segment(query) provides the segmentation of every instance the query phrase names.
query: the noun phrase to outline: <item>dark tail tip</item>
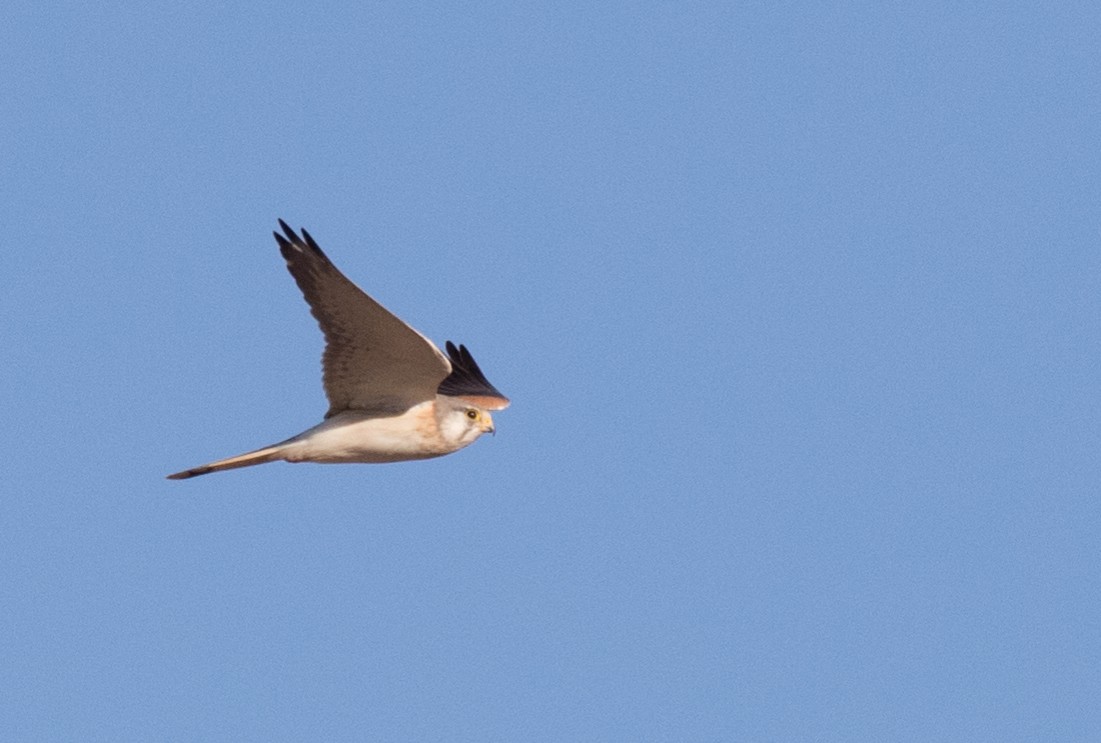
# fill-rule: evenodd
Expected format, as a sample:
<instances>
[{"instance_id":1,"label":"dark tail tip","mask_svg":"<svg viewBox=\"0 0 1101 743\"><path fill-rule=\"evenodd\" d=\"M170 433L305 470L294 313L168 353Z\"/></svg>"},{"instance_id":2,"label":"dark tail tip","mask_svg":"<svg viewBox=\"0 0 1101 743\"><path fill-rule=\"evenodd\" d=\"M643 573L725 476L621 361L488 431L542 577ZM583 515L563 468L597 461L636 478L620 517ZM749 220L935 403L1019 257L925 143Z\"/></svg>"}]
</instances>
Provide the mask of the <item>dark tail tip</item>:
<instances>
[{"instance_id":1,"label":"dark tail tip","mask_svg":"<svg viewBox=\"0 0 1101 743\"><path fill-rule=\"evenodd\" d=\"M214 470L210 467L203 466L183 471L168 475L165 479L176 480L188 479L190 478L208 473Z\"/></svg>"}]
</instances>

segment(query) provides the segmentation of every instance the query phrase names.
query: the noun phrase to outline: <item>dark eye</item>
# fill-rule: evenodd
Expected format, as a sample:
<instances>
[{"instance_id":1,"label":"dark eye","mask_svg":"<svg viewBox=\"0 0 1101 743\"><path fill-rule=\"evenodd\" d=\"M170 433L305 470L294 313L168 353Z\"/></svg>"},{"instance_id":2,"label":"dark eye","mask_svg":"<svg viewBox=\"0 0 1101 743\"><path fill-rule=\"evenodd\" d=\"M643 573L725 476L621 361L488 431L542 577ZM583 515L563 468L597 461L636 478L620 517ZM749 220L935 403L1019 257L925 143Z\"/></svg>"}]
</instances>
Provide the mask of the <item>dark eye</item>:
<instances>
[{"instance_id":1,"label":"dark eye","mask_svg":"<svg viewBox=\"0 0 1101 743\"><path fill-rule=\"evenodd\" d=\"M471 409L466 412L467 417L472 420L477 419L478 415L476 410Z\"/></svg>"}]
</instances>

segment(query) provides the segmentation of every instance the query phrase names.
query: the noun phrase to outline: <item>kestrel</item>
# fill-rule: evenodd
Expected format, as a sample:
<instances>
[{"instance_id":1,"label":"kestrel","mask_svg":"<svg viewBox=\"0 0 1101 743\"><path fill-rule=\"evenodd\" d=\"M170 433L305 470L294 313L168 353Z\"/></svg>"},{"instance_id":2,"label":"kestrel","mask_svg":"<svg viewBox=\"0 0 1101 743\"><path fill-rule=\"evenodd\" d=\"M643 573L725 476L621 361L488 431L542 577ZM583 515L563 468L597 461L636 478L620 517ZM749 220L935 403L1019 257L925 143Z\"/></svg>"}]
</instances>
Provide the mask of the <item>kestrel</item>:
<instances>
[{"instance_id":1,"label":"kestrel","mask_svg":"<svg viewBox=\"0 0 1101 743\"><path fill-rule=\"evenodd\" d=\"M321 423L283 442L169 475L168 479L183 479L214 472L276 461L332 463L378 463L430 458L448 454L472 444L481 434L495 432L490 411L506 408L510 401L490 384L465 346L446 343L446 357L436 346L357 287L336 268L304 228L300 236L279 219L283 234L273 233L289 269L318 322L327 343L323 355L323 384L330 406Z\"/></svg>"}]
</instances>

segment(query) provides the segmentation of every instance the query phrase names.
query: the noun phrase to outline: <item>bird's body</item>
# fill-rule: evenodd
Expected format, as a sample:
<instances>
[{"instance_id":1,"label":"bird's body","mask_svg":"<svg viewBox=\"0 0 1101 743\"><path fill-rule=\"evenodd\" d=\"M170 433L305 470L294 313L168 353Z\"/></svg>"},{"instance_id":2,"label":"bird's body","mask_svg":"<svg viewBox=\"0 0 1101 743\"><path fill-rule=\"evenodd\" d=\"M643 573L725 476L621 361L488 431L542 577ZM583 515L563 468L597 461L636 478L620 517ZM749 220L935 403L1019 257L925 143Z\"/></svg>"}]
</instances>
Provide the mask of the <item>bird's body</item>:
<instances>
[{"instance_id":1,"label":"bird's body","mask_svg":"<svg viewBox=\"0 0 1101 743\"><path fill-rule=\"evenodd\" d=\"M323 356L324 384L331 406L323 422L278 444L170 475L169 479L183 479L207 473L275 461L331 463L381 463L437 457L457 451L495 428L489 411L504 408L509 401L489 383L465 347L446 343L447 355L356 287L336 269L304 229L301 238L280 220L285 235L274 233L292 274L302 290L328 342Z\"/></svg>"},{"instance_id":2,"label":"bird's body","mask_svg":"<svg viewBox=\"0 0 1101 743\"><path fill-rule=\"evenodd\" d=\"M286 460L293 462L308 461L330 463L383 463L436 457L451 453L470 444L483 433L492 429L492 424L485 422L472 426L468 425L469 417L461 410L454 410L447 400L439 401L439 395L436 401L421 403L400 414L378 414L355 411L341 412L285 443Z\"/></svg>"}]
</instances>

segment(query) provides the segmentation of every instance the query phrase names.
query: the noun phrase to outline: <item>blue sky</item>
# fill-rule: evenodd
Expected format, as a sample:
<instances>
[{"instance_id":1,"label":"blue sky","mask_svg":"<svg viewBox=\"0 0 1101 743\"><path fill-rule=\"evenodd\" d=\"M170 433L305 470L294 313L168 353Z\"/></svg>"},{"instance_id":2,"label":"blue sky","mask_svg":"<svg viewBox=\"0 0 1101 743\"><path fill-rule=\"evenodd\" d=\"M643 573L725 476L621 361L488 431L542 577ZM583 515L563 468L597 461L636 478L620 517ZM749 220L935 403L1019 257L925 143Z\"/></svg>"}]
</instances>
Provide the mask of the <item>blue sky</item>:
<instances>
[{"instance_id":1,"label":"blue sky","mask_svg":"<svg viewBox=\"0 0 1101 743\"><path fill-rule=\"evenodd\" d=\"M5 740L934 741L1086 740L1101 737L1099 322L1101 315L1101 106L1099 13L1092 4L683 3L180 5L15 3L0 30L0 204L5 236L0 413L5 421L0 506L0 738ZM279 217L308 229L349 277L432 339L466 343L513 406L497 416L498 435L446 459L384 466L270 465L173 483L164 474L289 437L319 420L326 407L319 381L320 336L269 235Z\"/></svg>"}]
</instances>

